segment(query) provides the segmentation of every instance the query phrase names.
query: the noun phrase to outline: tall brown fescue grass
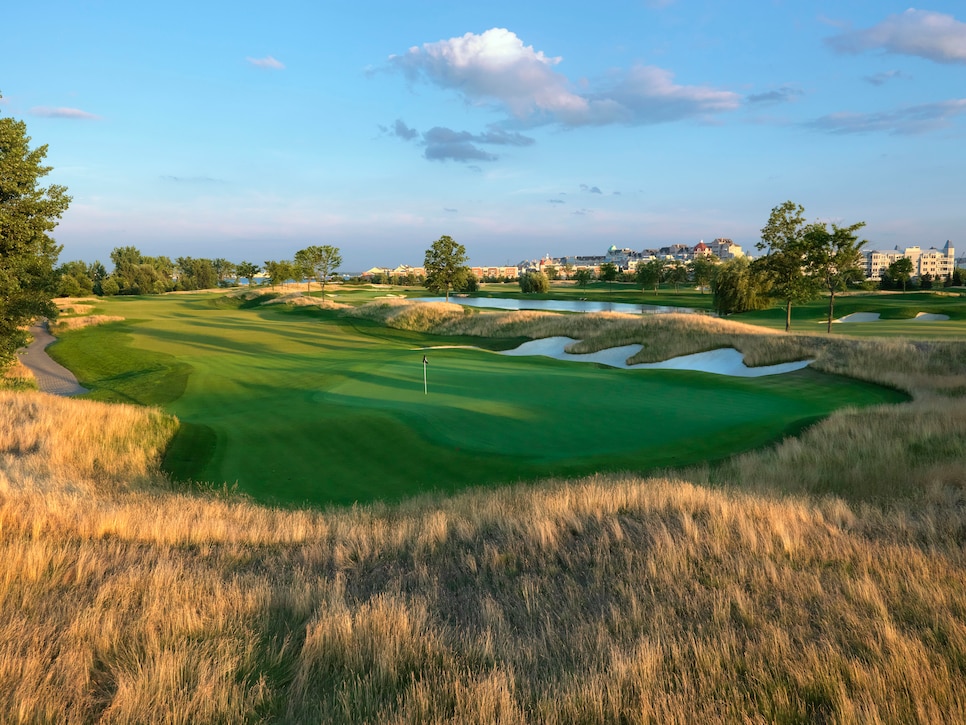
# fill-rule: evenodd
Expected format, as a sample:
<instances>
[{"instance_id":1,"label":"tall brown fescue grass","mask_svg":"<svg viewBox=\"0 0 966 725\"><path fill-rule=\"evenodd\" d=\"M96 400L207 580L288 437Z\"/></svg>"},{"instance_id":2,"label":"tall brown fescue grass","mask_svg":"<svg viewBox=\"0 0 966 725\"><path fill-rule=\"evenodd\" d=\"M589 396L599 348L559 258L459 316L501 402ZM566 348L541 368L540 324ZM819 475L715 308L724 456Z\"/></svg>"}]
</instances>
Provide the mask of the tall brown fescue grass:
<instances>
[{"instance_id":1,"label":"tall brown fescue grass","mask_svg":"<svg viewBox=\"0 0 966 725\"><path fill-rule=\"evenodd\" d=\"M55 300L60 315L86 315L93 311L95 304L83 304L74 299L72 300Z\"/></svg>"},{"instance_id":2,"label":"tall brown fescue grass","mask_svg":"<svg viewBox=\"0 0 966 725\"><path fill-rule=\"evenodd\" d=\"M36 378L33 372L23 364L19 358L14 358L0 376L0 390L15 390L19 391L32 390L36 390L38 386Z\"/></svg>"},{"instance_id":3,"label":"tall brown fescue grass","mask_svg":"<svg viewBox=\"0 0 966 725\"><path fill-rule=\"evenodd\" d=\"M292 290L281 294L263 303L265 305L285 304L302 307L307 306L312 306L327 309L346 309L348 305L340 303L328 298L315 297L306 295L301 290Z\"/></svg>"},{"instance_id":4,"label":"tall brown fescue grass","mask_svg":"<svg viewBox=\"0 0 966 725\"><path fill-rule=\"evenodd\" d=\"M421 723L961 722L966 721L966 421L957 400L940 397L934 386L913 403L870 411L844 411L773 448L680 476L646 478L616 475L467 492L456 496L327 511L269 509L229 494L192 495L169 488L156 466L174 423L156 411L55 398L36 393L0 394L0 711L9 722L312 722ZM485 322L520 335L525 317ZM925 352L925 370L942 369L943 350ZM880 365L905 364L902 345Z\"/></svg>"},{"instance_id":5,"label":"tall brown fescue grass","mask_svg":"<svg viewBox=\"0 0 966 725\"><path fill-rule=\"evenodd\" d=\"M51 332L55 333L78 329L86 327L124 320L125 318L121 316L111 315L86 315L79 317L60 317L51 327Z\"/></svg>"}]
</instances>

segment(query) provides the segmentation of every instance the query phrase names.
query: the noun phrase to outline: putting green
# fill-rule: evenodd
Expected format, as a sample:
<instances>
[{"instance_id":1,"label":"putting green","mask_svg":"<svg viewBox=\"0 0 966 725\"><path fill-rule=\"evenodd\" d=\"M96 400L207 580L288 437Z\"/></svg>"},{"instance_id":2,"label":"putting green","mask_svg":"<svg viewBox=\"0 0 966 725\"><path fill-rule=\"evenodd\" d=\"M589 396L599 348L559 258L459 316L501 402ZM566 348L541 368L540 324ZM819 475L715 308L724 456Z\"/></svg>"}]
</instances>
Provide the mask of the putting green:
<instances>
[{"instance_id":1,"label":"putting green","mask_svg":"<svg viewBox=\"0 0 966 725\"><path fill-rule=\"evenodd\" d=\"M759 379L742 379L679 371L628 371L542 358L505 357L484 350L444 349L427 351L429 394L423 392L423 346L458 343L512 346L518 341L454 340L400 331L314 309L243 306L214 295L114 298L102 304L105 313L125 316L125 322L68 333L51 352L75 372L96 398L160 404L184 423L164 462L176 479L234 484L257 499L282 503L340 503L400 498L423 491L452 491L466 486L613 470L646 470L712 460L774 441L841 407L895 402L906 398L895 391L807 370Z\"/></svg>"}]
</instances>

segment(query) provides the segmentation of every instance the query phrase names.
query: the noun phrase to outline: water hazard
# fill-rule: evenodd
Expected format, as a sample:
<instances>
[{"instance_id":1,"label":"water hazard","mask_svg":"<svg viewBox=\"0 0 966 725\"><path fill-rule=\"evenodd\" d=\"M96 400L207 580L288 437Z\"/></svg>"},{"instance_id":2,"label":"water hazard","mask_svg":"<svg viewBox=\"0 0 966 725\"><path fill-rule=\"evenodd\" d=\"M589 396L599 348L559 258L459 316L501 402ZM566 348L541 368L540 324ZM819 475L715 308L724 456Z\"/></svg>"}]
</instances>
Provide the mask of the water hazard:
<instances>
[{"instance_id":1,"label":"water hazard","mask_svg":"<svg viewBox=\"0 0 966 725\"><path fill-rule=\"evenodd\" d=\"M543 300L465 297L451 296L450 301L461 305L504 310L533 310L567 312L616 312L633 314L678 313L696 313L693 308L585 300ZM412 298L421 302L445 302L444 297Z\"/></svg>"}]
</instances>

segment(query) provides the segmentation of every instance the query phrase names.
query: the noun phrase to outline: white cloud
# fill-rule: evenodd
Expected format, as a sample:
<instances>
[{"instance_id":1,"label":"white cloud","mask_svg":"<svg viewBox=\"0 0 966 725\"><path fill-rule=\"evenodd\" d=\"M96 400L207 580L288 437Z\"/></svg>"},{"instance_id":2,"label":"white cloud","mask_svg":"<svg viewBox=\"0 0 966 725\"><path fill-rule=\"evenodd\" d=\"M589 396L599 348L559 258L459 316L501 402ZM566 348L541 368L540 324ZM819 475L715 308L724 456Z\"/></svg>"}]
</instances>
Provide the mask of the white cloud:
<instances>
[{"instance_id":1,"label":"white cloud","mask_svg":"<svg viewBox=\"0 0 966 725\"><path fill-rule=\"evenodd\" d=\"M38 106L30 109L30 113L35 116L53 118L59 118L75 120L100 120L100 116L79 109L66 107L52 107Z\"/></svg>"},{"instance_id":2,"label":"white cloud","mask_svg":"<svg viewBox=\"0 0 966 725\"><path fill-rule=\"evenodd\" d=\"M966 63L966 23L958 21L951 15L923 10L909 9L903 13L891 15L877 25L861 30L845 32L827 39L826 43L836 51L847 53L858 53L873 49L881 49L889 53L918 56L940 63Z\"/></svg>"},{"instance_id":3,"label":"white cloud","mask_svg":"<svg viewBox=\"0 0 966 725\"><path fill-rule=\"evenodd\" d=\"M806 124L814 129L836 134L848 134L882 132L900 135L912 135L926 132L949 126L953 118L966 112L966 98L905 107L894 110L871 113L859 113L845 112L829 114Z\"/></svg>"},{"instance_id":4,"label":"white cloud","mask_svg":"<svg viewBox=\"0 0 966 725\"><path fill-rule=\"evenodd\" d=\"M472 102L499 101L516 117L523 118L540 111L553 112L585 106L586 102L570 90L568 78L552 70L563 59L549 57L524 44L512 31L494 27L480 35L468 33L463 36L410 48L404 55L390 55L389 62L414 80L421 77L438 86L457 90Z\"/></svg>"},{"instance_id":5,"label":"white cloud","mask_svg":"<svg viewBox=\"0 0 966 725\"><path fill-rule=\"evenodd\" d=\"M285 69L285 65L270 55L263 58L257 58L247 57L246 59L248 63L256 67L274 70L281 70Z\"/></svg>"},{"instance_id":6,"label":"white cloud","mask_svg":"<svg viewBox=\"0 0 966 725\"><path fill-rule=\"evenodd\" d=\"M563 59L559 57L550 57L526 44L511 31L494 27L481 34L468 33L463 36L412 47L405 54L389 56L389 65L405 73L410 80L425 80L439 87L456 91L470 103L496 105L518 120L532 124L555 123L567 127L619 123L634 125L672 121L735 109L741 100L737 94L704 86L675 85L671 71L651 66L635 66L629 70L612 74L601 88L577 91L569 79L555 69Z\"/></svg>"}]
</instances>

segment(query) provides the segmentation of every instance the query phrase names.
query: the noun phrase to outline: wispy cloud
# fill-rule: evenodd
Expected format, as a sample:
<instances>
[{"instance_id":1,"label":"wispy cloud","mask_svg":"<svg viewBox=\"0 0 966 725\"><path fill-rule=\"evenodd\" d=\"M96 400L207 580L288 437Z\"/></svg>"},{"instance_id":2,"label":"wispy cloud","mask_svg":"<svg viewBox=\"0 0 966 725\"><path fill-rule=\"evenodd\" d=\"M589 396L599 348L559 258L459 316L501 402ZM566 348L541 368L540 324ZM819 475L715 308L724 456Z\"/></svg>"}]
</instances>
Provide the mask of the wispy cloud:
<instances>
[{"instance_id":1,"label":"wispy cloud","mask_svg":"<svg viewBox=\"0 0 966 725\"><path fill-rule=\"evenodd\" d=\"M392 133L398 137L408 141L415 138L420 134L417 130L409 127L401 120L397 119L392 129Z\"/></svg>"},{"instance_id":2,"label":"wispy cloud","mask_svg":"<svg viewBox=\"0 0 966 725\"><path fill-rule=\"evenodd\" d=\"M814 129L835 134L887 133L901 135L913 135L948 127L954 117L966 113L966 98L905 107L894 110L871 113L859 113L843 112L826 115L805 124Z\"/></svg>"},{"instance_id":3,"label":"wispy cloud","mask_svg":"<svg viewBox=\"0 0 966 725\"><path fill-rule=\"evenodd\" d=\"M875 49L880 49L888 53L917 56L941 63L966 63L966 23L958 21L951 15L924 10L910 9L902 13L891 15L876 25L865 29L844 32L826 39L826 43L837 52L853 54Z\"/></svg>"},{"instance_id":4,"label":"wispy cloud","mask_svg":"<svg viewBox=\"0 0 966 725\"><path fill-rule=\"evenodd\" d=\"M862 79L875 86L880 86L894 79L907 78L909 77L899 70L892 70L881 72L870 76L866 76Z\"/></svg>"},{"instance_id":5,"label":"wispy cloud","mask_svg":"<svg viewBox=\"0 0 966 725\"><path fill-rule=\"evenodd\" d=\"M534 139L519 133L493 127L482 133L455 130L445 127L437 126L421 133L417 130L408 126L404 121L397 119L391 128L380 127L385 131L405 141L413 141L424 147L424 155L428 160L439 161L451 160L460 162L477 161L495 161L498 156L480 146L527 146L534 143Z\"/></svg>"},{"instance_id":6,"label":"wispy cloud","mask_svg":"<svg viewBox=\"0 0 966 725\"><path fill-rule=\"evenodd\" d=\"M556 124L565 127L616 124L640 125L666 122L710 115L739 108L741 99L738 94L705 86L688 86L675 83L671 71L653 66L638 66L612 73L593 87L578 89L566 76L556 70L563 58L550 56L527 45L514 33L504 28L493 28L481 34L468 33L462 36L410 48L405 54L389 56L389 67L403 73L412 83L421 80L458 93L470 104L496 106L517 121L533 125Z\"/></svg>"},{"instance_id":7,"label":"wispy cloud","mask_svg":"<svg viewBox=\"0 0 966 725\"><path fill-rule=\"evenodd\" d=\"M559 199L550 199L549 198L548 203L556 205L561 205L567 203L563 200Z\"/></svg>"},{"instance_id":8,"label":"wispy cloud","mask_svg":"<svg viewBox=\"0 0 966 725\"><path fill-rule=\"evenodd\" d=\"M789 102L793 101L804 94L802 90L789 86L782 86L781 88L757 94L750 94L746 99L749 104L775 104Z\"/></svg>"},{"instance_id":9,"label":"wispy cloud","mask_svg":"<svg viewBox=\"0 0 966 725\"><path fill-rule=\"evenodd\" d=\"M30 113L34 116L52 118L58 118L74 120L100 120L101 116L79 109L67 107L54 107L38 106L30 109Z\"/></svg>"},{"instance_id":10,"label":"wispy cloud","mask_svg":"<svg viewBox=\"0 0 966 725\"><path fill-rule=\"evenodd\" d=\"M162 175L159 179L168 182L183 184L217 184L224 183L224 180L206 176L188 176Z\"/></svg>"},{"instance_id":11,"label":"wispy cloud","mask_svg":"<svg viewBox=\"0 0 966 725\"><path fill-rule=\"evenodd\" d=\"M597 186L590 186L582 183L579 187L581 191L593 194L602 194L601 189Z\"/></svg>"},{"instance_id":12,"label":"wispy cloud","mask_svg":"<svg viewBox=\"0 0 966 725\"><path fill-rule=\"evenodd\" d=\"M263 58L258 58L246 57L246 61L251 65L260 68L274 70L281 70L285 69L285 65L275 58L269 55Z\"/></svg>"}]
</instances>

